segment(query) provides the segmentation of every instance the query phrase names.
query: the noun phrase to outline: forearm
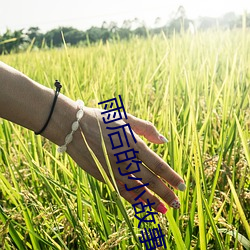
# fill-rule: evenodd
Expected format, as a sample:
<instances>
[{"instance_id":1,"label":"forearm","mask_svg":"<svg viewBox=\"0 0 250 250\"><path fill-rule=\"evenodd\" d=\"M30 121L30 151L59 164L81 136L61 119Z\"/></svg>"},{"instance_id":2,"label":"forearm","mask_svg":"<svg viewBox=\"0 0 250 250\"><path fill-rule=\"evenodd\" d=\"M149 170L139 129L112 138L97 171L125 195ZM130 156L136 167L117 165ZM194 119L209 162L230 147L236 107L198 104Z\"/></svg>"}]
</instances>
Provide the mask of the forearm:
<instances>
[{"instance_id":1,"label":"forearm","mask_svg":"<svg viewBox=\"0 0 250 250\"><path fill-rule=\"evenodd\" d=\"M54 90L37 83L18 71L1 62L0 63L0 117L8 120L34 131L38 131L42 128L48 117L54 97ZM59 95L54 112L48 125L42 135L58 145L63 144L65 135L70 131L71 124L75 117L76 105L72 100L61 94Z\"/></svg>"}]
</instances>

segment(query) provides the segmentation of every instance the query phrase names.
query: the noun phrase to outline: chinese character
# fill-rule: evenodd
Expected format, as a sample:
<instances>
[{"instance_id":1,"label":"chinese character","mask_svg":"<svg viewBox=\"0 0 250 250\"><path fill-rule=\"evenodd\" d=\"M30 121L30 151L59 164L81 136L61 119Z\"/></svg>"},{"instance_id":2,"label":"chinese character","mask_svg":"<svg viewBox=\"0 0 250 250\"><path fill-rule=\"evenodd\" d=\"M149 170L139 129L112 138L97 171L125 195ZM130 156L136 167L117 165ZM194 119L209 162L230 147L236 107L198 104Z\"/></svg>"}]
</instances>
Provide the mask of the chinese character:
<instances>
[{"instance_id":1,"label":"chinese character","mask_svg":"<svg viewBox=\"0 0 250 250\"><path fill-rule=\"evenodd\" d=\"M102 115L107 113L108 114L107 118L108 122L103 116L103 121L105 124L110 123L115 121L120 120L122 119L122 115L120 109L122 109L124 113L125 118L127 119L126 111L125 110L121 96L119 94L119 97L121 105L120 108L118 102L116 98L114 98L101 102L97 103L100 105L105 103L104 109L107 110L100 113L102 114ZM118 110L118 117L116 116L117 114L116 110L117 112ZM107 103L110 103L109 108ZM106 109L110 108L109 109L109 110Z\"/></svg>"},{"instance_id":2,"label":"chinese character","mask_svg":"<svg viewBox=\"0 0 250 250\"><path fill-rule=\"evenodd\" d=\"M123 144L120 133L118 130L117 132L111 133L107 135L111 138L110 139L112 146L112 150L118 148L123 147ZM129 146L130 148L130 145L126 134L125 127L129 127L128 128L132 136L135 143L137 142L135 138L132 130L130 126L130 124L125 124L120 126L114 127L106 127L107 129L112 130L118 129L121 128L123 129L123 133L124 133L128 148ZM120 143L120 145L115 146L113 141L112 136L115 136L113 135L117 135L119 139Z\"/></svg>"},{"instance_id":3,"label":"chinese character","mask_svg":"<svg viewBox=\"0 0 250 250\"><path fill-rule=\"evenodd\" d=\"M125 187L127 191L131 191L142 187L147 186L150 184L148 183L141 185L131 188L128 188L126 183L125 186ZM143 190L136 198L134 198L135 201L139 199L146 191L147 190ZM133 179L142 180L142 178L141 178L135 178Z\"/></svg>"},{"instance_id":4,"label":"chinese character","mask_svg":"<svg viewBox=\"0 0 250 250\"><path fill-rule=\"evenodd\" d=\"M147 205L146 205L141 202L134 204L133 205L135 212L135 216L139 221L140 219L139 225L138 223L138 228L139 228L142 222L154 222L155 224L155 220L154 215L158 214L156 213L158 212L151 212L152 210L151 205L153 205L156 203L154 202L155 203L150 203L150 202L147 198ZM150 209L151 210L146 212L148 213L142 218L141 218L136 215L144 212L146 207L149 207ZM137 205L140 205L142 207L141 211L137 211L136 208ZM145 220L146 218L150 216L151 214L152 218L151 220Z\"/></svg>"},{"instance_id":5,"label":"chinese character","mask_svg":"<svg viewBox=\"0 0 250 250\"><path fill-rule=\"evenodd\" d=\"M155 203L156 202L150 203L149 199L147 199L147 205L142 203L143 202L141 202L134 204L133 203L134 210L136 214L142 213L146 211L145 208L148 207L149 207L150 211L152 211L151 205L154 205ZM142 210L141 208L140 211L138 211L136 210L136 206L139 206L137 205L141 206Z\"/></svg>"},{"instance_id":6,"label":"chinese character","mask_svg":"<svg viewBox=\"0 0 250 250\"><path fill-rule=\"evenodd\" d=\"M130 150L123 151L115 154L113 155L116 156L118 161L116 162L117 164L125 161L131 160L136 158L138 157L134 154L139 153L139 151L135 151L134 149L130 149ZM125 157L125 159L121 159L120 160L119 155L123 155L121 154L125 154L126 159ZM128 157L130 156L128 156L128 152L132 152L133 154L133 156Z\"/></svg>"},{"instance_id":7,"label":"chinese character","mask_svg":"<svg viewBox=\"0 0 250 250\"><path fill-rule=\"evenodd\" d=\"M131 161L134 163L136 163L137 167L137 168L136 170L124 173L121 172L121 168L119 166L118 170L120 174L121 175L123 176L131 174L138 172L140 172L140 168L139 163L143 163L141 161L133 160ZM131 163L126 167L126 171L127 170L131 167L132 163ZM128 178L130 179L134 179L134 178L129 176Z\"/></svg>"},{"instance_id":8,"label":"chinese character","mask_svg":"<svg viewBox=\"0 0 250 250\"><path fill-rule=\"evenodd\" d=\"M166 248L166 244L164 236L166 236L162 234L162 231L159 224L158 223L158 228L150 229L148 229L150 234L150 236L148 233L145 227L144 229L145 233L145 237L143 230L141 231L142 237L139 237L140 242L146 245L146 250L152 250L157 248L155 247L160 247L164 245L165 249ZM152 245L151 243L152 240Z\"/></svg>"}]
</instances>

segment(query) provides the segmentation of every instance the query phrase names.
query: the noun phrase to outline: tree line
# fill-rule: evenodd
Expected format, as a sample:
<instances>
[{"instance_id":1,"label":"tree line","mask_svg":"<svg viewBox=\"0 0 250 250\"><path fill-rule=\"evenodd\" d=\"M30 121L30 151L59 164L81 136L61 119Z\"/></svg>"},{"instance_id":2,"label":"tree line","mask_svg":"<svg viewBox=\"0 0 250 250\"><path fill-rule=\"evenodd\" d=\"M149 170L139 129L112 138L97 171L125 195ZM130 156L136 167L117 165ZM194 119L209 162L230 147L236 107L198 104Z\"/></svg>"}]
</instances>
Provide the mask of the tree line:
<instances>
[{"instance_id":1,"label":"tree line","mask_svg":"<svg viewBox=\"0 0 250 250\"><path fill-rule=\"evenodd\" d=\"M168 22L161 26L161 18L155 18L155 24L153 28L147 28L144 22L136 18L133 20L125 20L120 28L117 23L113 22L108 23L104 21L101 27L92 27L86 31L82 31L72 27L59 27L51 30L43 34L38 27L30 27L26 32L24 29L13 31L7 29L5 33L0 36L0 54L6 54L12 52L17 52L27 50L27 48L51 48L63 46L62 33L68 46L83 46L102 41L104 44L108 41L129 39L134 36L141 37L163 33L167 36L171 36L173 32L178 33L184 31L196 32L196 30L205 30L213 28L230 29L242 27L243 18L246 27L250 27L250 14L245 14L244 18L232 12L226 14L222 17L218 19L206 17L203 17L196 20L191 20L186 17L185 10L182 6L180 6L175 16Z\"/></svg>"}]
</instances>

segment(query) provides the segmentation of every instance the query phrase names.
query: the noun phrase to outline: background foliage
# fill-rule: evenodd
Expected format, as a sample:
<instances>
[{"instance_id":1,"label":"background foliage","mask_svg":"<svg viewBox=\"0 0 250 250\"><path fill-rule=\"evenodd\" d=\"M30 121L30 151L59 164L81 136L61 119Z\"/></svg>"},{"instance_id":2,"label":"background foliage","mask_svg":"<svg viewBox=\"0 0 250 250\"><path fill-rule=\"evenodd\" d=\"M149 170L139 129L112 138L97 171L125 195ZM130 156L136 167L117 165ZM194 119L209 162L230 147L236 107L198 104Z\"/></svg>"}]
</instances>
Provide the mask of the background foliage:
<instances>
[{"instance_id":1,"label":"background foliage","mask_svg":"<svg viewBox=\"0 0 250 250\"><path fill-rule=\"evenodd\" d=\"M157 215L157 220L166 235L167 249L205 249L249 249L250 229L250 183L249 176L250 154L249 150L250 132L250 34L244 25L243 29L231 30L212 30L191 34L183 31L168 38L164 33L157 35L149 35L144 39L135 36L128 40L93 44L78 48L57 49L32 51L28 49L22 53L1 56L1 60L18 69L37 81L52 88L54 79L59 79L64 85L64 94L76 100L82 95L87 106L96 107L98 102L121 94L127 111L141 118L152 121L162 134L166 135L170 142L166 145L147 144L176 170L186 180L187 190L183 193L176 191L182 206L178 212L170 208L166 215ZM67 155L59 156L56 151L56 146L34 133L4 120L0 121L0 249L142 249L138 242L139 231L132 206L124 201L118 205L119 199L108 186L98 182L79 168L75 164ZM125 207L127 216L121 213ZM150 223L144 227L153 227Z\"/></svg>"},{"instance_id":2,"label":"background foliage","mask_svg":"<svg viewBox=\"0 0 250 250\"><path fill-rule=\"evenodd\" d=\"M236 15L234 12L230 12L219 18L200 17L198 20L192 20L187 18L184 7L180 6L173 18L169 20L163 25L161 25L162 21L159 17L155 19L155 27L147 28L143 21L136 18L132 20L125 20L120 28L116 22L108 23L104 21L101 27L92 27L84 32L71 27L59 27L44 33L40 31L39 27L31 27L27 30L22 29L14 31L7 29L5 33L0 36L0 54L13 52L24 51L32 45L32 49L43 49L56 47L60 47L63 45L61 37L62 31L68 46L84 46L102 41L103 43L114 40L127 40L134 36L146 38L149 35L154 35L163 33L167 36L170 36L174 33L179 33L183 30L188 30L193 33L197 31L202 31L210 29L223 29L221 30L232 29L242 27L242 16ZM246 27L250 27L250 13L245 13Z\"/></svg>"}]
</instances>

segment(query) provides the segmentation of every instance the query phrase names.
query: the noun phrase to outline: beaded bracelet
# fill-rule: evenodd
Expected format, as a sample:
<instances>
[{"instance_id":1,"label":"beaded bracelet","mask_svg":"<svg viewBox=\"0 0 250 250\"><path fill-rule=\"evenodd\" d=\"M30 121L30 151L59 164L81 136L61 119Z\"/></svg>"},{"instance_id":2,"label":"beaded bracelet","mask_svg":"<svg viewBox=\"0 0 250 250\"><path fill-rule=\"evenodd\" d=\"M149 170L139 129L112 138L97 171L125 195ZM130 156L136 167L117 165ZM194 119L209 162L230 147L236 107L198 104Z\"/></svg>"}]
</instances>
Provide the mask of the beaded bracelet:
<instances>
[{"instance_id":1,"label":"beaded bracelet","mask_svg":"<svg viewBox=\"0 0 250 250\"><path fill-rule=\"evenodd\" d=\"M67 149L67 145L72 142L73 138L73 135L75 132L79 127L79 122L83 116L84 114L83 108L84 106L84 102L80 100L77 100L77 106L79 109L77 113L76 114L76 118L77 120L73 122L72 126L71 127L72 131L65 137L65 141L63 146L58 147L57 151L60 153L62 153L66 151Z\"/></svg>"}]
</instances>

